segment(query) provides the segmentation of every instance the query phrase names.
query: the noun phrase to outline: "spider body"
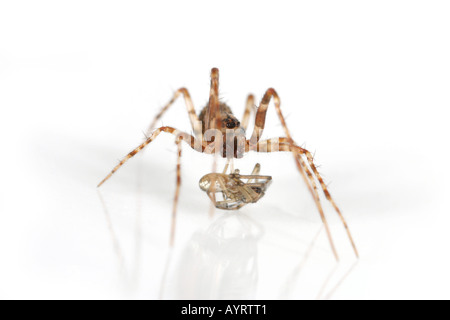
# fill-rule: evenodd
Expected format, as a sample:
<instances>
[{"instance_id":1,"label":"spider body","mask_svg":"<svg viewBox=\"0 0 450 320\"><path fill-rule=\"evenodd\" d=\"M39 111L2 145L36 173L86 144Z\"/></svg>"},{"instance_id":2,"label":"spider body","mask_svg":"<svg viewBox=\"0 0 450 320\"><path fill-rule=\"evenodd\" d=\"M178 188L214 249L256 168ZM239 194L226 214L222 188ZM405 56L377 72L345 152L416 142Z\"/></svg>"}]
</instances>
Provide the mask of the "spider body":
<instances>
[{"instance_id":1,"label":"spider body","mask_svg":"<svg viewBox=\"0 0 450 320\"><path fill-rule=\"evenodd\" d=\"M145 141L125 156L99 184L99 187L114 174L123 164L142 150L154 140L163 132L174 136L177 148L176 179L176 187L172 213L171 239L169 243L173 244L175 231L175 220L181 184L181 169L182 141L196 151L206 154L219 155L230 160L234 158L241 158L250 151L267 153L280 152L287 152L292 154L296 167L312 196L323 223L333 252L338 261L338 256L322 206L319 194L318 183L321 188L325 197L332 205L346 229L347 234L356 256L358 257L358 253L347 224L340 210L331 196L326 185L316 167L312 154L307 150L297 145L292 138L281 110L280 98L274 88L267 89L256 111L253 131L249 139L246 138L246 131L251 114L254 109L254 96L250 94L247 99L242 121L238 120L227 105L219 101L219 71L216 67L211 72L211 79L209 99L208 103L197 116L190 94L186 88L181 88L176 91L172 98L155 117L148 130L148 136ZM183 96L193 131L193 135L181 131L175 128L166 126L155 128L158 121L180 96ZM264 130L267 110L271 100L286 136L260 140ZM209 194L214 194L215 183L211 183L212 189ZM216 163L216 157L214 157L213 173L215 173Z\"/></svg>"},{"instance_id":2,"label":"spider body","mask_svg":"<svg viewBox=\"0 0 450 320\"><path fill-rule=\"evenodd\" d=\"M224 135L227 129L236 129L240 128L240 122L234 115L231 109L226 103L220 102L219 107L220 116L221 120L221 127L220 129ZM206 130L206 126L207 120L206 116L209 106L210 105L206 105L201 111L198 117L202 125L202 133L205 134Z\"/></svg>"},{"instance_id":3,"label":"spider body","mask_svg":"<svg viewBox=\"0 0 450 320\"><path fill-rule=\"evenodd\" d=\"M220 102L219 107L219 117L221 120L217 129L221 133L217 135L210 129L206 128L207 119L206 116L210 105L206 105L199 114L199 120L202 124L202 135L210 142L214 142L217 136L223 141L218 146L219 149L218 154L225 158L236 158L238 159L243 157L245 152L245 129L241 127L241 123L234 115L230 107L224 103ZM207 133L209 129L210 134ZM211 135L210 139L207 138Z\"/></svg>"}]
</instances>

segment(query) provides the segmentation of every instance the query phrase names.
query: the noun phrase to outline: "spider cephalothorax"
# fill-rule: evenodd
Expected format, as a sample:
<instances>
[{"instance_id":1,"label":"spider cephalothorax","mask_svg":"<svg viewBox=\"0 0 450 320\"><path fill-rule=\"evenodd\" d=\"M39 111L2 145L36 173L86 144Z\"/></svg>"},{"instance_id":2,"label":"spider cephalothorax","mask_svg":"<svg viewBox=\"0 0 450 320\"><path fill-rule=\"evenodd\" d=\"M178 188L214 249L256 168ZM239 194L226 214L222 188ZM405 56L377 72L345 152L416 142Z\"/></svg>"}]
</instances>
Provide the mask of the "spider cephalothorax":
<instances>
[{"instance_id":1,"label":"spider cephalothorax","mask_svg":"<svg viewBox=\"0 0 450 320\"><path fill-rule=\"evenodd\" d=\"M178 89L168 104L164 106L154 119L148 130L149 135L143 143L133 150L100 182L99 186L112 176L126 161L135 155L154 140L162 132L174 135L177 148L177 171L176 188L172 215L171 244L174 239L175 219L181 183L181 167L182 141L196 151L211 155L218 154L225 158L229 161L234 158L241 158L249 151L270 153L275 152L290 152L293 156L296 166L313 198L322 220L334 255L338 260L338 257L320 199L318 189L318 182L326 198L332 205L342 221L357 257L358 255L356 247L344 218L329 192L326 185L318 171L311 153L307 150L296 145L292 138L281 110L279 96L273 88L269 88L265 93L256 111L253 132L249 139L246 138L246 131L252 110L254 110L254 98L252 94L248 96L244 113L241 122L234 116L231 110L226 104L219 101L219 71L216 67L211 72L211 80L209 100L207 105L203 108L198 117L195 111L194 105L187 89L183 88ZM181 94L184 98L194 135L167 126L160 127L154 130L157 122ZM261 140L265 125L267 109L272 99L279 119L284 130L285 136ZM213 197L215 193L212 189L210 193ZM215 182L209 185L216 186Z\"/></svg>"},{"instance_id":2,"label":"spider cephalothorax","mask_svg":"<svg viewBox=\"0 0 450 320\"><path fill-rule=\"evenodd\" d=\"M210 142L214 142L217 137L223 141L219 146L220 150L218 153L224 158L242 158L245 152L245 131L240 122L233 114L231 108L226 104L220 101L219 110L217 117L221 120L217 122L220 125L217 132L211 129L207 129L207 122L206 115L210 105L206 105L199 114L199 120L202 124L202 133L205 141Z\"/></svg>"},{"instance_id":3,"label":"spider cephalothorax","mask_svg":"<svg viewBox=\"0 0 450 320\"><path fill-rule=\"evenodd\" d=\"M221 120L221 125L220 129L224 135L227 129L236 129L240 127L240 121L234 116L232 111L230 107L226 104L220 101L219 108L219 116ZM209 107L208 103L201 111L198 117L200 122L202 123L202 131L205 135L207 119L206 116Z\"/></svg>"}]
</instances>

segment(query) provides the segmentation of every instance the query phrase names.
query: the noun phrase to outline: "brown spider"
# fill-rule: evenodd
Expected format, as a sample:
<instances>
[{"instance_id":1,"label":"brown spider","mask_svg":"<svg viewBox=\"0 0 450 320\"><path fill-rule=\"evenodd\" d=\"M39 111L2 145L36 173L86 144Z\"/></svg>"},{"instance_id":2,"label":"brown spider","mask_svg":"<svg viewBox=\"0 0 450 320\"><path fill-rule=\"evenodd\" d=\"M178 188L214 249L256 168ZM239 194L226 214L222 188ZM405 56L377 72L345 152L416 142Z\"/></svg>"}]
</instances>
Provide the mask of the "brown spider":
<instances>
[{"instance_id":1,"label":"brown spider","mask_svg":"<svg viewBox=\"0 0 450 320\"><path fill-rule=\"evenodd\" d=\"M181 183L181 167L182 141L190 145L192 149L203 153L215 155L219 154L230 161L234 158L242 158L248 151L265 152L292 152L296 165L314 200L325 228L332 250L337 260L338 256L320 200L316 180L317 179L327 200L331 203L343 223L356 256L358 257L358 253L347 224L343 216L329 192L313 161L313 157L309 151L295 144L289 131L281 111L279 96L273 88L269 88L265 93L256 112L253 132L250 139L246 139L245 133L249 120L251 111L254 105L254 96L249 94L241 123L234 115L231 110L226 104L219 101L219 70L215 67L211 72L211 80L209 101L197 117L192 100L187 89L183 88L178 89L171 100L162 109L154 119L149 128L149 133L153 130L157 122L181 94L183 95L195 137L172 127L165 126L155 129L144 142L132 151L100 182L98 186L102 185L107 180L129 159L135 155L154 140L162 131L174 135L178 153L176 169L177 173L175 194L172 213L171 239L169 243L173 244L175 227L175 220ZM266 115L269 104L272 98L280 121L286 136L264 140L260 140L264 129ZM214 194L216 183L211 183L212 189L209 193ZM213 172L215 172L215 159Z\"/></svg>"}]
</instances>

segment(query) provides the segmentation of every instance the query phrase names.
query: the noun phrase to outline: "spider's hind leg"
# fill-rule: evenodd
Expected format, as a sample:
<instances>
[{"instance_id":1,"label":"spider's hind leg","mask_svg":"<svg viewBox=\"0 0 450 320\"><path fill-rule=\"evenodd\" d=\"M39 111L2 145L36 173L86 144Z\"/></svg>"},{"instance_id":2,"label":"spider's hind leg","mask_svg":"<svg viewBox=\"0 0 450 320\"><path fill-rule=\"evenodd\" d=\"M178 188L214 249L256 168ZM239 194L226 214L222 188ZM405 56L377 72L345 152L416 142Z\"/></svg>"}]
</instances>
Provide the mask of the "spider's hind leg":
<instances>
[{"instance_id":1,"label":"spider's hind leg","mask_svg":"<svg viewBox=\"0 0 450 320\"><path fill-rule=\"evenodd\" d=\"M182 147L181 143L182 141L182 137L178 137L176 140L177 149L177 153L176 176L176 186L173 205L172 216L171 228L170 241L170 246L173 246L174 242L175 235L176 221L176 216L179 199L180 190L181 184L181 167Z\"/></svg>"}]
</instances>

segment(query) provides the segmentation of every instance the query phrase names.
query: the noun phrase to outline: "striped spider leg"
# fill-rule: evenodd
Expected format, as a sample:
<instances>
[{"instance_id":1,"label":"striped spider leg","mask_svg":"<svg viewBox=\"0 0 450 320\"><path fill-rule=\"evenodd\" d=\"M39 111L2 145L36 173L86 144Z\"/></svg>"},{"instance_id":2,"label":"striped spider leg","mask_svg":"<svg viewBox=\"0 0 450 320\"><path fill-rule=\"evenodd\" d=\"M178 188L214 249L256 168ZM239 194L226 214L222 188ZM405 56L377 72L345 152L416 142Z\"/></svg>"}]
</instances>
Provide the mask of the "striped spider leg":
<instances>
[{"instance_id":1,"label":"striped spider leg","mask_svg":"<svg viewBox=\"0 0 450 320\"><path fill-rule=\"evenodd\" d=\"M253 151L260 152L269 152L287 151L292 153L297 167L315 202L327 234L331 248L337 261L339 261L339 259L331 234L327 220L322 207L315 178L319 181L323 192L327 200L330 201L341 220L346 230L349 239L357 258L359 254L345 219L333 199L315 165L311 154L308 150L301 148L294 143L281 111L279 96L273 88L269 88L263 97L255 117L255 125L253 133L250 139L246 143L245 152ZM287 137L279 138L274 138L262 141L260 139L264 129L267 110L271 99L273 99L277 114ZM307 158L308 166L305 161L302 156Z\"/></svg>"},{"instance_id":2,"label":"striped spider leg","mask_svg":"<svg viewBox=\"0 0 450 320\"><path fill-rule=\"evenodd\" d=\"M248 96L246 105L242 119L242 123L234 116L229 106L219 100L219 72L217 68L212 68L211 73L210 95L208 103L201 111L197 117L195 109L187 89L183 88L176 91L172 99L161 110L150 125L149 131L153 130L157 121L162 117L179 96L183 95L192 127L195 137L171 127L161 127L152 132L150 136L140 145L126 156L99 185L100 186L107 180L128 160L153 141L162 131L174 135L177 148L177 173L176 188L172 213L171 244L174 242L175 220L181 184L181 143L185 142L196 151L214 156L213 167L210 186L208 193L213 201L210 208L214 208L217 204L215 198L216 188L221 187L215 180L221 175L216 175L217 159L220 156L230 161L235 158L242 158L248 151L265 152L287 151L292 153L298 170L313 198L322 220L333 252L338 261L338 256L334 245L326 218L320 201L316 179L320 184L322 190L327 200L330 201L345 227L356 256L359 255L345 220L329 192L313 161L310 152L296 145L291 136L280 108L280 100L275 90L271 88L266 91L256 112L253 132L249 140L246 139L245 133L254 104L253 94ZM287 137L260 141L264 129L267 110L270 100L273 100L277 114Z\"/></svg>"},{"instance_id":3,"label":"striped spider leg","mask_svg":"<svg viewBox=\"0 0 450 320\"><path fill-rule=\"evenodd\" d=\"M173 245L174 241L175 231L176 215L178 203L181 184L181 165L182 147L181 143L182 141L190 145L193 150L205 150L205 147L195 137L172 127L160 127L153 132L145 141L136 148L127 154L99 184L97 187L99 187L105 182L127 161L138 153L154 140L155 140L160 133L164 132L175 136L175 142L177 146L176 182L176 189L174 199L172 214L170 244Z\"/></svg>"}]
</instances>

